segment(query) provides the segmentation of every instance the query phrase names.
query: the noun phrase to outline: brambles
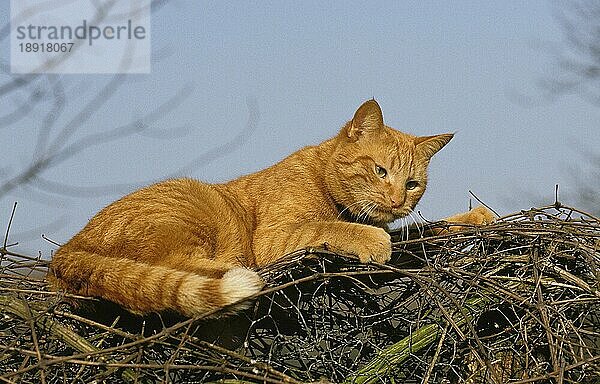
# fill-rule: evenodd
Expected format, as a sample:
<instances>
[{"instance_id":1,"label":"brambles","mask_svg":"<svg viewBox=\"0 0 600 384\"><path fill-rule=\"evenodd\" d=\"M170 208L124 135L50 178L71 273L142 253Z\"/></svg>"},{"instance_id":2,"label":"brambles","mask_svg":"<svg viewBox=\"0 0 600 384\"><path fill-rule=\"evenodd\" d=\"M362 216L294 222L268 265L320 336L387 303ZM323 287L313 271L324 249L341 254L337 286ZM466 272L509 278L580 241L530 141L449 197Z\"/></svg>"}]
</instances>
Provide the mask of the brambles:
<instances>
[{"instance_id":1,"label":"brambles","mask_svg":"<svg viewBox=\"0 0 600 384\"><path fill-rule=\"evenodd\" d=\"M85 382L109 378L111 382L149 382L164 380L180 383L213 381L224 378L260 382L305 382L326 379L335 382L425 382L518 383L552 381L587 383L597 382L600 372L600 220L559 204L541 209L534 209L506 217L492 225L439 236L400 241L400 233L394 233L394 255L388 265L366 265L326 250L299 251L260 272L270 285L260 294L253 308L237 316L214 320L184 319L166 315L137 318L120 311L118 320L112 315L81 317L59 297L46 291L44 281L30 276L31 267L46 268L46 262L5 252L1 263L0 375L13 382Z\"/></svg>"}]
</instances>

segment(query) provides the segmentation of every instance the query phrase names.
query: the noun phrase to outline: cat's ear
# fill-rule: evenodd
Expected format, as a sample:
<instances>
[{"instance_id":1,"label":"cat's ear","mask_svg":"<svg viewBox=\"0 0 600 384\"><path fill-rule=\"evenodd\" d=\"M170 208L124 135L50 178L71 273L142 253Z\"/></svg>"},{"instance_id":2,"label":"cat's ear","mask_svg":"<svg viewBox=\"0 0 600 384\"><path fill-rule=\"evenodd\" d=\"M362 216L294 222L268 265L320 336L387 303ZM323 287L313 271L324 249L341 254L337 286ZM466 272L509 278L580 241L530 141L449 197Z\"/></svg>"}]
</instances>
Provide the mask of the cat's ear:
<instances>
[{"instance_id":1,"label":"cat's ear","mask_svg":"<svg viewBox=\"0 0 600 384\"><path fill-rule=\"evenodd\" d=\"M429 159L436 153L441 149L453 138L454 134L439 134L441 135L416 137L414 141L416 148L417 153L423 157Z\"/></svg>"},{"instance_id":2,"label":"cat's ear","mask_svg":"<svg viewBox=\"0 0 600 384\"><path fill-rule=\"evenodd\" d=\"M373 99L365 102L357 109L352 120L348 126L346 132L348 138L354 141L358 140L361 136L366 136L383 128L383 117L381 109L378 103Z\"/></svg>"}]
</instances>

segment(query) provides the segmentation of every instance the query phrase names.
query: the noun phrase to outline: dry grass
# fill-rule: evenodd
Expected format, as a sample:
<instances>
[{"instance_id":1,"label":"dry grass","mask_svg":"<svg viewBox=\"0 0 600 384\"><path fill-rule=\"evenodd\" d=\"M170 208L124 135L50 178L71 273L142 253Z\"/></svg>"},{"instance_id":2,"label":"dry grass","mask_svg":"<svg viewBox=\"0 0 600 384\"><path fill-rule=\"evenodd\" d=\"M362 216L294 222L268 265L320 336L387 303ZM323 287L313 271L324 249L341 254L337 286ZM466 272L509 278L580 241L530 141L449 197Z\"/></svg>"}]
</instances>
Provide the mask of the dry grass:
<instances>
[{"instance_id":1,"label":"dry grass","mask_svg":"<svg viewBox=\"0 0 600 384\"><path fill-rule=\"evenodd\" d=\"M557 205L510 215L493 225L445 235L402 241L403 232L394 233L394 257L388 265L362 265L353 259L324 250L299 251L261 272L270 283L249 311L229 318L183 319L167 314L138 318L94 299L78 299L88 304L77 310L67 303L71 298L48 291L39 275L47 269L46 261L11 252L8 246L1 248L0 279L0 382L16 383L159 382L193 383L226 380L230 382L322 382L487 383L600 383L600 220L585 213Z\"/></svg>"}]
</instances>

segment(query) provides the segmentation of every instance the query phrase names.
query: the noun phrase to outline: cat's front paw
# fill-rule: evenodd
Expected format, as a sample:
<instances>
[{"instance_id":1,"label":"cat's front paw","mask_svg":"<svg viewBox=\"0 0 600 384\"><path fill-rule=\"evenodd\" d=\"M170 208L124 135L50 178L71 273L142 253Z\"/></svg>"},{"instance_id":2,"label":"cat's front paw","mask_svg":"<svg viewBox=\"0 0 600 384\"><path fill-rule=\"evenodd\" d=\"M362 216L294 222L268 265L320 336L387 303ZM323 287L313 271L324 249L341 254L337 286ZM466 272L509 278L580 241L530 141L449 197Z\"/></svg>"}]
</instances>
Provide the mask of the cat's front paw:
<instances>
[{"instance_id":1,"label":"cat's front paw","mask_svg":"<svg viewBox=\"0 0 600 384\"><path fill-rule=\"evenodd\" d=\"M496 216L489 209L484 206L479 206L474 208L467 212L453 216L445 220L450 223L455 223L475 225L484 225L491 224L496 221ZM458 230L462 228L459 226L452 226L449 230Z\"/></svg>"},{"instance_id":2,"label":"cat's front paw","mask_svg":"<svg viewBox=\"0 0 600 384\"><path fill-rule=\"evenodd\" d=\"M487 208L484 206L478 206L465 213L465 223L469 224L478 225L485 225L493 223L496 219L495 215Z\"/></svg>"},{"instance_id":3,"label":"cat's front paw","mask_svg":"<svg viewBox=\"0 0 600 384\"><path fill-rule=\"evenodd\" d=\"M357 256L362 263L376 262L379 263L385 263L390 260L392 252L390 235L383 229L375 227L369 227L355 239L356 243L351 246L350 253L351 253Z\"/></svg>"}]
</instances>

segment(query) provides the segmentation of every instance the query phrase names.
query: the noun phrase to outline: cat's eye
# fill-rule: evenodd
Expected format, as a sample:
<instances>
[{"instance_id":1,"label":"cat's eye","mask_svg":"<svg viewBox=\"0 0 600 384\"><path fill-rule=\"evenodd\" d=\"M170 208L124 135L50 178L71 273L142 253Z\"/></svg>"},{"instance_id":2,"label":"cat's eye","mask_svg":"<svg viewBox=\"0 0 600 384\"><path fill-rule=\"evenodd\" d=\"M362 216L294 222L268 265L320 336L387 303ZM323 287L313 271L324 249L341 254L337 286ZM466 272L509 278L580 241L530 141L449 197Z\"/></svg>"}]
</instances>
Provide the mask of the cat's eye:
<instances>
[{"instance_id":1,"label":"cat's eye","mask_svg":"<svg viewBox=\"0 0 600 384\"><path fill-rule=\"evenodd\" d=\"M387 170L377 165L375 167L375 173L381 178L385 178L387 175Z\"/></svg>"},{"instance_id":2,"label":"cat's eye","mask_svg":"<svg viewBox=\"0 0 600 384\"><path fill-rule=\"evenodd\" d=\"M408 190L412 190L418 187L418 182L414 180L410 180L406 182L406 189Z\"/></svg>"}]
</instances>

